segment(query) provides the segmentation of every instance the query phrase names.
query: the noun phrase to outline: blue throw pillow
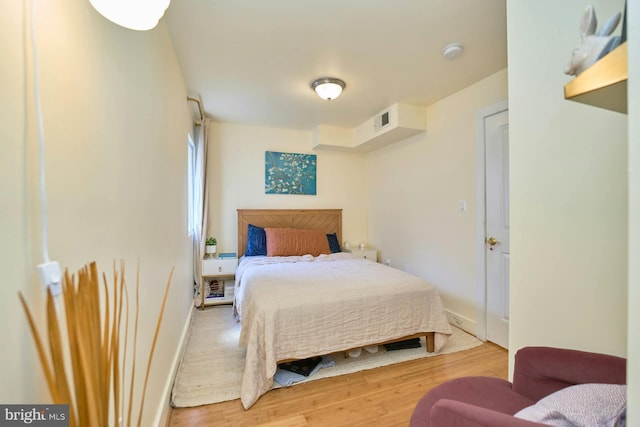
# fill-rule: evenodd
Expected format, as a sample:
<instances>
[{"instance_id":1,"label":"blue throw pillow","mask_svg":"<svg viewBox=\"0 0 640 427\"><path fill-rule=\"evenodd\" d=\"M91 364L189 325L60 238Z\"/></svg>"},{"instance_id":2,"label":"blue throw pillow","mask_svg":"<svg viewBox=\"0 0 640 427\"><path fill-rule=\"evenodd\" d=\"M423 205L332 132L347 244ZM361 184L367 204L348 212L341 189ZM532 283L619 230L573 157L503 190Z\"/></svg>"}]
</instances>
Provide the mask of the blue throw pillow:
<instances>
[{"instance_id":1,"label":"blue throw pillow","mask_svg":"<svg viewBox=\"0 0 640 427\"><path fill-rule=\"evenodd\" d=\"M247 247L245 252L245 256L267 256L267 247L266 234L264 228L255 226L251 224L248 225L248 230Z\"/></svg>"},{"instance_id":2,"label":"blue throw pillow","mask_svg":"<svg viewBox=\"0 0 640 427\"><path fill-rule=\"evenodd\" d=\"M327 234L328 241L331 253L336 253L341 252L341 249L338 240L336 232L331 234Z\"/></svg>"}]
</instances>

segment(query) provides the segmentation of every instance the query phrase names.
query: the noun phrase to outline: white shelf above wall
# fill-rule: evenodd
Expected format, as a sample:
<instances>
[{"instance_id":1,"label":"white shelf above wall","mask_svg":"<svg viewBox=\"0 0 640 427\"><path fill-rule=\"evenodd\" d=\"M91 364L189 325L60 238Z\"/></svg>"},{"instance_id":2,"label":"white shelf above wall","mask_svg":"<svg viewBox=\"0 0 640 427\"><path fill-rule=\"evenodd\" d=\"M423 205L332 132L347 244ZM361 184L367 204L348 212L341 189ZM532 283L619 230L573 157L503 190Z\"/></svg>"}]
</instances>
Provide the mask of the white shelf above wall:
<instances>
[{"instance_id":1,"label":"white shelf above wall","mask_svg":"<svg viewBox=\"0 0 640 427\"><path fill-rule=\"evenodd\" d=\"M343 151L368 152L375 150L409 137L427 131L427 117L426 108L422 107L404 104L395 104L376 115L359 126L353 129L321 125L315 128L312 133L312 149L325 149Z\"/></svg>"}]
</instances>

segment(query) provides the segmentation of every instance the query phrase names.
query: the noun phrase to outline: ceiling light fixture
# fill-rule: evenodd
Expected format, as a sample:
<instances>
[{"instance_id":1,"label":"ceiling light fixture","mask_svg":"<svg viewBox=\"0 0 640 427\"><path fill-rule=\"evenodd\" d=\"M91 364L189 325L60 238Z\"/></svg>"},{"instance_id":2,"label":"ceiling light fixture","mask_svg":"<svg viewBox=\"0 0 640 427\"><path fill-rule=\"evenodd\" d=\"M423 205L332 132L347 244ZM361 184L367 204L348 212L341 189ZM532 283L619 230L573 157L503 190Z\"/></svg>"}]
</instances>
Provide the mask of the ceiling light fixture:
<instances>
[{"instance_id":1,"label":"ceiling light fixture","mask_svg":"<svg viewBox=\"0 0 640 427\"><path fill-rule=\"evenodd\" d=\"M458 57L462 52L463 46L459 43L452 43L447 45L442 48L442 55L448 59L452 59Z\"/></svg>"},{"instance_id":2,"label":"ceiling light fixture","mask_svg":"<svg viewBox=\"0 0 640 427\"><path fill-rule=\"evenodd\" d=\"M149 30L155 27L164 14L170 3L170 0L89 0L93 7L102 15L109 20L123 27L134 30L143 31Z\"/></svg>"},{"instance_id":3,"label":"ceiling light fixture","mask_svg":"<svg viewBox=\"0 0 640 427\"><path fill-rule=\"evenodd\" d=\"M324 77L316 80L311 83L311 88L322 98L326 100L331 100L337 98L341 93L346 86L345 82L341 80L336 78Z\"/></svg>"}]
</instances>

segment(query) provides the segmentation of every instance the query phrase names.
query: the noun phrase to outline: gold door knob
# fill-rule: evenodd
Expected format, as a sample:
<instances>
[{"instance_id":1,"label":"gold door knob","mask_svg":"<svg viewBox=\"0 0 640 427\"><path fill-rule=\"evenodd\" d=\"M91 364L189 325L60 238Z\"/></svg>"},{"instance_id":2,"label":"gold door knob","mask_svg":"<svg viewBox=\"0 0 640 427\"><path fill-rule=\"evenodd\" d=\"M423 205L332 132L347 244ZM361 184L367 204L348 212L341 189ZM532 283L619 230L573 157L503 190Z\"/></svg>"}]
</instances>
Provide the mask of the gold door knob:
<instances>
[{"instance_id":1,"label":"gold door knob","mask_svg":"<svg viewBox=\"0 0 640 427\"><path fill-rule=\"evenodd\" d=\"M499 243L499 241L494 237L490 237L486 239L486 243L487 243L492 246L493 246Z\"/></svg>"}]
</instances>

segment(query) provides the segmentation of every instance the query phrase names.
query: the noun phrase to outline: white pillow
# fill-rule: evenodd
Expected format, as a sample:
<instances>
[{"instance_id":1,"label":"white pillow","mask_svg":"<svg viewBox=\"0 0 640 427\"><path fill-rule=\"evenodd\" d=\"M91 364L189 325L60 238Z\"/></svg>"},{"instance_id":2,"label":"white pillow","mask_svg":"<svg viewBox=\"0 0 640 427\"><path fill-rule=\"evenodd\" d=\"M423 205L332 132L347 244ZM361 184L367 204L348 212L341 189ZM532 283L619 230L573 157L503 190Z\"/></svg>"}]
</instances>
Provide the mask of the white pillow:
<instances>
[{"instance_id":1,"label":"white pillow","mask_svg":"<svg viewBox=\"0 0 640 427\"><path fill-rule=\"evenodd\" d=\"M543 398L534 405L524 408L513 416L523 419L559 427L594 427L598 426L617 427L625 425L626 403L626 385L608 384L582 384L565 388Z\"/></svg>"}]
</instances>

